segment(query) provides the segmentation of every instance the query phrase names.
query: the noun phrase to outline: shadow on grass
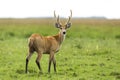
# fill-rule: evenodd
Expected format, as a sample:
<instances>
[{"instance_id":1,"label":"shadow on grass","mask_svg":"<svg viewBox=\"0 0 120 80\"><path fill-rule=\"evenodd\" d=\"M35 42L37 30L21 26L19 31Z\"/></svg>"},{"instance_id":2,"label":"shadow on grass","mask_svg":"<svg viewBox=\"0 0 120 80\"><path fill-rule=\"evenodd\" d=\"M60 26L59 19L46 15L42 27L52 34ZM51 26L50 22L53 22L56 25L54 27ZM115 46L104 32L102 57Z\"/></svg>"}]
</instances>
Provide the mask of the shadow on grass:
<instances>
[{"instance_id":1,"label":"shadow on grass","mask_svg":"<svg viewBox=\"0 0 120 80\"><path fill-rule=\"evenodd\" d=\"M120 79L120 72L112 72L111 71L110 76L115 76L117 78L115 79Z\"/></svg>"},{"instance_id":2,"label":"shadow on grass","mask_svg":"<svg viewBox=\"0 0 120 80\"><path fill-rule=\"evenodd\" d=\"M19 69L17 70L16 71L17 74L26 76L30 77L34 77L39 78L40 77L53 78L56 76L63 76L64 77L66 75L70 76L71 74L73 78L74 77L77 77L78 75L76 72L70 73L66 71L60 72L62 71L58 72L54 73L56 72L47 73L49 72L41 72L43 73L30 69L32 70L29 69L27 74L26 74L24 69Z\"/></svg>"},{"instance_id":3,"label":"shadow on grass","mask_svg":"<svg viewBox=\"0 0 120 80\"><path fill-rule=\"evenodd\" d=\"M56 74L58 73L54 73L42 72L38 72L34 70L30 69L29 69L27 74L36 74L45 75ZM26 74L25 71L26 70L20 69L15 71L17 72L15 73L22 74Z\"/></svg>"},{"instance_id":4,"label":"shadow on grass","mask_svg":"<svg viewBox=\"0 0 120 80\"><path fill-rule=\"evenodd\" d=\"M17 70L16 69L16 73L21 74L26 74L25 71L26 70L21 70L23 69L19 70L21 69ZM29 70L28 73L37 73L37 71L33 70Z\"/></svg>"}]
</instances>

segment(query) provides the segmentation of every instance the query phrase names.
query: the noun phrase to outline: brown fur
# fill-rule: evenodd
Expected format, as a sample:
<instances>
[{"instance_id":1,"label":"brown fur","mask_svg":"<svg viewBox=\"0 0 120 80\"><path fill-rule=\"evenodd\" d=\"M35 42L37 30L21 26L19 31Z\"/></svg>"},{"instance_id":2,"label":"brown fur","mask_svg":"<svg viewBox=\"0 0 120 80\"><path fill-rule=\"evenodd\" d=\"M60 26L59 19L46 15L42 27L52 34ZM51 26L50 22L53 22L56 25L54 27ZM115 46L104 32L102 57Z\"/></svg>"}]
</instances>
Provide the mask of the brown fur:
<instances>
[{"instance_id":1,"label":"brown fur","mask_svg":"<svg viewBox=\"0 0 120 80\"><path fill-rule=\"evenodd\" d=\"M45 37L38 34L32 34L29 39L29 50L32 50L32 52L35 51L38 53L40 52L41 53L46 53L51 54L49 53L53 51L54 53L57 52L57 49L60 48L60 44L62 43L63 39L62 35L61 37L60 34L58 34L54 36L47 36Z\"/></svg>"}]
</instances>

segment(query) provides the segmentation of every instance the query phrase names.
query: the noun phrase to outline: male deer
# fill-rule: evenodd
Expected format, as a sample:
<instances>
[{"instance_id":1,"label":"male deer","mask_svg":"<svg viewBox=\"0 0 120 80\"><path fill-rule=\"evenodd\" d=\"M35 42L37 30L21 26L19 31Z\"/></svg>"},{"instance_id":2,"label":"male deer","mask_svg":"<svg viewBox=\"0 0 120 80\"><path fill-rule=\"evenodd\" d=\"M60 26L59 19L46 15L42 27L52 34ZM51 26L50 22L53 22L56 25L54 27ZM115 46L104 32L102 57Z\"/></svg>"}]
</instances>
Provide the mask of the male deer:
<instances>
[{"instance_id":1,"label":"male deer","mask_svg":"<svg viewBox=\"0 0 120 80\"><path fill-rule=\"evenodd\" d=\"M47 36L45 37L38 34L32 34L29 39L29 51L28 55L26 59L26 65L25 70L26 68L25 72L27 73L28 69L28 63L30 59L31 55L32 57L33 52L35 52L36 50L37 54L36 63L40 71L42 71L41 67L39 62L41 58L43 53L45 54L49 54L50 55L49 58L49 62L48 71L50 74L51 62L53 62L54 68L54 72L56 72L56 61L54 55L55 53L59 51L61 43L62 43L65 37L66 33L66 29L69 28L70 28L71 24L70 21L72 16L72 12L70 9L71 15L69 17L68 22L63 25L60 23L59 14L57 18L54 10L54 16L56 20L55 26L57 26L55 27L60 29L60 30L58 34L53 36Z\"/></svg>"}]
</instances>

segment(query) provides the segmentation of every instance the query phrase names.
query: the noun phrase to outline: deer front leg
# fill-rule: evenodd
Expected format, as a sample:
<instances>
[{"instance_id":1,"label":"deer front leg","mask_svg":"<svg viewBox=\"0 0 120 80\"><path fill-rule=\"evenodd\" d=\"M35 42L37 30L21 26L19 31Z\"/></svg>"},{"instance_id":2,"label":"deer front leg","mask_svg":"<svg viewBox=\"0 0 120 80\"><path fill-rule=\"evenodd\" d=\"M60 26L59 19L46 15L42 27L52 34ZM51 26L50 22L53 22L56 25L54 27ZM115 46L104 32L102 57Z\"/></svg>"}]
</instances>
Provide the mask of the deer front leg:
<instances>
[{"instance_id":1,"label":"deer front leg","mask_svg":"<svg viewBox=\"0 0 120 80\"><path fill-rule=\"evenodd\" d=\"M39 62L42 56L42 53L38 53L38 55L36 59L36 63L38 67L38 68L42 73L42 70Z\"/></svg>"},{"instance_id":2,"label":"deer front leg","mask_svg":"<svg viewBox=\"0 0 120 80\"><path fill-rule=\"evenodd\" d=\"M53 62L54 68L54 72L56 72L56 61L54 56L53 58Z\"/></svg>"},{"instance_id":3,"label":"deer front leg","mask_svg":"<svg viewBox=\"0 0 120 80\"><path fill-rule=\"evenodd\" d=\"M54 52L51 52L49 58L49 64L48 69L48 73L50 73L51 63L53 60L54 56Z\"/></svg>"}]
</instances>

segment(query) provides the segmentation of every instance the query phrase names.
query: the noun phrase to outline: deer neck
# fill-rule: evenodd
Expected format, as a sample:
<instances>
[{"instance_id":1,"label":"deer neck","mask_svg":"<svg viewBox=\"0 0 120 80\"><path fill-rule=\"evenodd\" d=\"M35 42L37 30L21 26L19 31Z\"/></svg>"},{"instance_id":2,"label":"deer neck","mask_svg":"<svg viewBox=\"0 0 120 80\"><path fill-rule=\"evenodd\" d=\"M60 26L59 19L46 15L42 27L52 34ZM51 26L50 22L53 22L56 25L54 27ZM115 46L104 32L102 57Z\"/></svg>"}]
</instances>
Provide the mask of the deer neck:
<instances>
[{"instance_id":1,"label":"deer neck","mask_svg":"<svg viewBox=\"0 0 120 80\"><path fill-rule=\"evenodd\" d=\"M58 34L54 36L57 41L59 44L60 45L61 45L65 38L65 34L64 36L60 31Z\"/></svg>"}]
</instances>

